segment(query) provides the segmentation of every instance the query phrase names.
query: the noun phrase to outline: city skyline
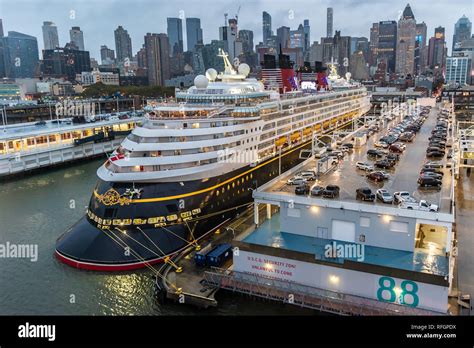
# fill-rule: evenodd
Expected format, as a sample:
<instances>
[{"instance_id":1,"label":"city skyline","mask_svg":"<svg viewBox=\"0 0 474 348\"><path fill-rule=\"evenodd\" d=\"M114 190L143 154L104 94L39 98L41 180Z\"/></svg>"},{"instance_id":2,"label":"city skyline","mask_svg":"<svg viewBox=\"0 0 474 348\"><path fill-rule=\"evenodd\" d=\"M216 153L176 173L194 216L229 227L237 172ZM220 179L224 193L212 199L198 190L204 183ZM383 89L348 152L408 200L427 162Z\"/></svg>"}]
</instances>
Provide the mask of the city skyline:
<instances>
[{"instance_id":1,"label":"city skyline","mask_svg":"<svg viewBox=\"0 0 474 348\"><path fill-rule=\"evenodd\" d=\"M9 31L16 31L37 37L40 51L44 48L42 26L44 21L53 21L58 28L59 42L62 47L69 41L69 30L74 26L79 26L84 34L85 49L91 52L91 58L100 59L100 48L103 44L115 49L114 30L121 24L130 34L135 55L144 42L145 33L167 33L167 17L200 18L204 43L208 43L213 39L218 39L220 26L224 25L224 13L228 13L230 18L234 18L240 3L228 1L205 0L195 3L176 1L173 6L160 7L159 3L146 0L140 1L132 6L116 6L124 3L124 0L110 0L100 3L89 1L73 1L67 4L57 1L47 6L28 1L22 1L24 10L20 13L13 8L20 2L5 0L0 6L5 34ZM255 0L242 3L239 15L239 29L245 29L254 31L254 45L262 40L262 12L267 11L272 17L272 29L274 33L279 26L287 26L294 30L307 18L311 27L311 43L326 36L326 7L332 7L334 11L334 19L333 30L341 30L343 35L358 37L369 37L369 31L372 23L385 20L397 20L408 1L391 1L385 0L375 3L369 0L363 1L337 1L321 0L316 3L309 0L299 0L299 8L293 8L283 1ZM427 25L427 38L433 36L435 27L442 26L446 28L446 46L451 50L455 22L464 14L469 18L474 9L470 0L452 0L449 5L456 11L446 11L446 4L434 3L424 0L411 4L417 23L424 21ZM187 38L184 19L183 21L184 47L187 47ZM137 11L145 4L150 4L150 11ZM319 11L305 11L306 7L315 8ZM387 11L387 3L391 4L391 11ZM209 9L203 14L201 8ZM385 8L378 12L377 8ZM354 20L357 15L360 20ZM111 14L104 17L104 13Z\"/></svg>"}]
</instances>

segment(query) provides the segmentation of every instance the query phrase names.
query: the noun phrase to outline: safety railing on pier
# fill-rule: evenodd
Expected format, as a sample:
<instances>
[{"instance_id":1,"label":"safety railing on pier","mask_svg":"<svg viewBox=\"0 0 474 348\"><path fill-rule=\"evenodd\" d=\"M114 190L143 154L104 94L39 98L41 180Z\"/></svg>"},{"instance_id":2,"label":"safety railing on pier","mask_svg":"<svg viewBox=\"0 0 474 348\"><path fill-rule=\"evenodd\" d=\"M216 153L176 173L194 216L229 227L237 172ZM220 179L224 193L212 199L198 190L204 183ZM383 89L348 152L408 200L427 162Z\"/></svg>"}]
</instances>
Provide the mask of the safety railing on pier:
<instances>
[{"instance_id":1,"label":"safety railing on pier","mask_svg":"<svg viewBox=\"0 0 474 348\"><path fill-rule=\"evenodd\" d=\"M205 281L210 285L216 286L218 288L262 298L286 303L320 311L332 313L340 315L443 315L442 313L379 301L308 286L288 281L259 276L252 274L214 268L212 270L205 272Z\"/></svg>"}]
</instances>

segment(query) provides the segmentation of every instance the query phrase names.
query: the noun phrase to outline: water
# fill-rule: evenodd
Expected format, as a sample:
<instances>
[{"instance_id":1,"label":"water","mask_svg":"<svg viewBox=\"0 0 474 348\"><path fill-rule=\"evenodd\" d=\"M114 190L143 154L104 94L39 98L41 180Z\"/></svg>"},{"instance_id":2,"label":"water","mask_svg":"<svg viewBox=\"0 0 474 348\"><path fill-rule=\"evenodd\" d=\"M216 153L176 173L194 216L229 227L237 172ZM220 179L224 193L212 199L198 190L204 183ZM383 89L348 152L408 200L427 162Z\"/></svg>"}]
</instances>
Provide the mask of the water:
<instances>
[{"instance_id":1,"label":"water","mask_svg":"<svg viewBox=\"0 0 474 348\"><path fill-rule=\"evenodd\" d=\"M307 314L311 312L280 304L257 302L235 295L220 292L217 297L219 304L218 308L203 310L180 304L170 304L160 305L153 299L153 280L151 271L143 270L123 273L101 273L74 269L58 261L54 256L55 239L83 215L96 181L96 170L104 160L100 159L60 169L50 169L42 173L7 182L0 182L0 243L31 244L38 244L38 261L32 262L28 259L0 258L0 315L180 315L199 314L256 315Z\"/></svg>"}]
</instances>

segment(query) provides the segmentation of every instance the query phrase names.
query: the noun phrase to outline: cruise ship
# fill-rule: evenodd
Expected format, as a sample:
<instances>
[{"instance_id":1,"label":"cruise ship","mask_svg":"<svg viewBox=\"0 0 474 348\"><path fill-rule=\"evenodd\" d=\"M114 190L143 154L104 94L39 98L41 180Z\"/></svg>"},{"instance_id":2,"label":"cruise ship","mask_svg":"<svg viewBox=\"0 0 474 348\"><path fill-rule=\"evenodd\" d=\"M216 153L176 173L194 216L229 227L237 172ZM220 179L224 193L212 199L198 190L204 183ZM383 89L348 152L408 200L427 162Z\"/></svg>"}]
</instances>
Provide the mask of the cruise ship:
<instances>
[{"instance_id":1,"label":"cruise ship","mask_svg":"<svg viewBox=\"0 0 474 348\"><path fill-rule=\"evenodd\" d=\"M244 63L234 67L229 61L226 53L220 52L226 70L220 73L211 68L195 78L194 85L185 91L177 90L173 102L158 104L147 114L144 123L133 130L97 172L98 182L94 190L85 216L57 239L56 256L68 265L78 268L102 271L131 270L151 265L193 245L198 248L200 238L219 229L221 225L249 206L252 201L252 191L308 158L316 134L328 133L348 125L369 110L370 104L365 87L338 77L333 73L326 79L322 71L312 74L314 89L301 88L302 83L287 56L280 54L277 62L274 56L265 57L261 81L249 77L250 67Z\"/></svg>"}]
</instances>

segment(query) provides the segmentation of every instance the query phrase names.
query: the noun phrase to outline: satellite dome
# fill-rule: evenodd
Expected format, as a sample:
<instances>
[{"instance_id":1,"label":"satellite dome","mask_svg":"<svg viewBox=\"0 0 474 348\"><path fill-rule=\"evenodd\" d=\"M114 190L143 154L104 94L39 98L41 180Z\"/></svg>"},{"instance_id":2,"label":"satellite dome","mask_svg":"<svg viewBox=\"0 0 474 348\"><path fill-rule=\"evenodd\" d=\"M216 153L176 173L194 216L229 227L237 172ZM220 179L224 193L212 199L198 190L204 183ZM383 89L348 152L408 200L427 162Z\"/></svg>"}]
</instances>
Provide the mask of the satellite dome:
<instances>
[{"instance_id":1,"label":"satellite dome","mask_svg":"<svg viewBox=\"0 0 474 348\"><path fill-rule=\"evenodd\" d=\"M244 63L243 63L238 66L238 73L247 77L250 72L250 68L248 64Z\"/></svg>"},{"instance_id":2,"label":"satellite dome","mask_svg":"<svg viewBox=\"0 0 474 348\"><path fill-rule=\"evenodd\" d=\"M206 72L206 78L210 81L215 81L215 78L216 80L218 74L216 70L212 68L208 68Z\"/></svg>"},{"instance_id":3,"label":"satellite dome","mask_svg":"<svg viewBox=\"0 0 474 348\"><path fill-rule=\"evenodd\" d=\"M206 76L203 75L199 75L195 77L194 82L195 87L199 89L203 89L207 88L209 81L206 77Z\"/></svg>"}]
</instances>

